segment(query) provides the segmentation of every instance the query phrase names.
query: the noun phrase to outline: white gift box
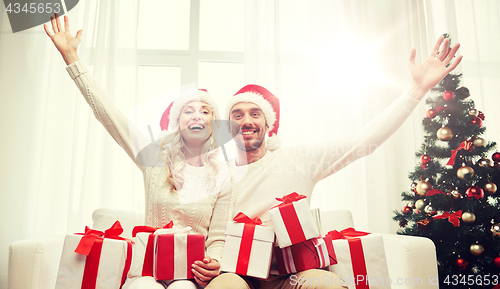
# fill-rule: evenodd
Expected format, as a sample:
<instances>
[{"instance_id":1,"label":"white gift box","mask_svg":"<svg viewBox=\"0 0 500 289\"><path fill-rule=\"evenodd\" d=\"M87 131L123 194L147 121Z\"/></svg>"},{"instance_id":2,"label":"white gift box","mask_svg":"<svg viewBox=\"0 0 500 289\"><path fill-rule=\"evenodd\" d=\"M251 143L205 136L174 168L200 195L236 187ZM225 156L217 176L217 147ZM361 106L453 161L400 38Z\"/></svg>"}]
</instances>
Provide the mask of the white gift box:
<instances>
[{"instance_id":1,"label":"white gift box","mask_svg":"<svg viewBox=\"0 0 500 289\"><path fill-rule=\"evenodd\" d=\"M111 239L106 238L103 241L98 267L96 283L95 289L115 289L120 288L127 256L127 241ZM87 259L87 256L74 252L83 236L81 235L67 235L64 244L55 289L70 289L81 288Z\"/></svg>"},{"instance_id":2,"label":"white gift box","mask_svg":"<svg viewBox=\"0 0 500 289\"><path fill-rule=\"evenodd\" d=\"M144 260L149 237L150 237L151 233L137 233L135 239L134 238L135 243L133 246L133 253L132 264L128 274L128 278L143 276L143 272ZM152 245L154 246L154 242Z\"/></svg>"},{"instance_id":3,"label":"white gift box","mask_svg":"<svg viewBox=\"0 0 500 289\"><path fill-rule=\"evenodd\" d=\"M351 289L363 288L378 289L389 289L395 281L390 278L385 254L383 236L380 234L371 234L351 239L343 239L333 240L333 244L338 263L329 267L328 270L336 274L343 279L344 285ZM358 242L355 244L349 244L349 242Z\"/></svg>"},{"instance_id":4,"label":"white gift box","mask_svg":"<svg viewBox=\"0 0 500 289\"><path fill-rule=\"evenodd\" d=\"M319 236L320 234L315 221L312 215L307 199L304 198L290 203L282 204L269 210L270 217L275 231L278 245L281 248L287 247Z\"/></svg>"},{"instance_id":5,"label":"white gift box","mask_svg":"<svg viewBox=\"0 0 500 289\"><path fill-rule=\"evenodd\" d=\"M263 279L268 279L272 257L274 237L274 233L273 229L258 225L254 225L255 229L251 240L248 239L244 240L247 236L243 236L244 232L244 228L246 224L229 221L226 228L226 238L220 270ZM248 255L241 251L243 243L250 244L251 249ZM247 262L248 266L246 269L245 262Z\"/></svg>"}]
</instances>

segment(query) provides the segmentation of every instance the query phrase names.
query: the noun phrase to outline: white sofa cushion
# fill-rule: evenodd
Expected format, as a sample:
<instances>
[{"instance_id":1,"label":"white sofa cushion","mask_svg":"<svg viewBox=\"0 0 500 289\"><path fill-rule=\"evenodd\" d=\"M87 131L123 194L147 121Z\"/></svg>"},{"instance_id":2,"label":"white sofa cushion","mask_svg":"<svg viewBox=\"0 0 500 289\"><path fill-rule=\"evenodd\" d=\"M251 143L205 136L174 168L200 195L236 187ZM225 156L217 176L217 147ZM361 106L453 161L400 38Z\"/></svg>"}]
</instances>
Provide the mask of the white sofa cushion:
<instances>
[{"instance_id":1,"label":"white sofa cushion","mask_svg":"<svg viewBox=\"0 0 500 289\"><path fill-rule=\"evenodd\" d=\"M121 234L122 237L131 238L132 236L132 230L134 226L143 225L144 223L144 213L140 212L120 210L106 209L97 209L92 213L93 224L92 228L98 230L103 231L110 228L118 219L124 230L123 234Z\"/></svg>"}]
</instances>

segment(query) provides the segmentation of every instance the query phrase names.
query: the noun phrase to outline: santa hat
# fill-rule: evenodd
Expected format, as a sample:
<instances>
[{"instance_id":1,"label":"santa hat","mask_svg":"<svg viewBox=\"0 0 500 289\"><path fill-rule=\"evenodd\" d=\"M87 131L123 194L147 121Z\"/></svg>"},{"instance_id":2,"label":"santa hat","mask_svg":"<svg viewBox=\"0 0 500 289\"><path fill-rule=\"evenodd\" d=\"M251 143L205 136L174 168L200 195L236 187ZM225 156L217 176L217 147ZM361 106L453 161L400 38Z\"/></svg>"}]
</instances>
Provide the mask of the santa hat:
<instances>
[{"instance_id":1,"label":"santa hat","mask_svg":"<svg viewBox=\"0 0 500 289\"><path fill-rule=\"evenodd\" d=\"M210 106L213 115L213 119L220 119L217 106L215 102L210 95L205 89L198 89L198 93L189 93L182 95L177 99L170 104L164 112L160 120L160 124L161 130L168 130L173 131L177 128L178 124L178 120L182 111L183 107L190 102L195 101L201 101L206 103Z\"/></svg>"},{"instance_id":2,"label":"santa hat","mask_svg":"<svg viewBox=\"0 0 500 289\"><path fill-rule=\"evenodd\" d=\"M269 129L268 135L269 137L266 143L268 150L277 150L280 146L280 142L277 136L279 125L280 108L279 99L270 92L270 91L263 87L258 85L251 84L243 87L228 101L227 108L228 117L231 110L234 105L241 102L247 102L256 104L262 111Z\"/></svg>"}]
</instances>

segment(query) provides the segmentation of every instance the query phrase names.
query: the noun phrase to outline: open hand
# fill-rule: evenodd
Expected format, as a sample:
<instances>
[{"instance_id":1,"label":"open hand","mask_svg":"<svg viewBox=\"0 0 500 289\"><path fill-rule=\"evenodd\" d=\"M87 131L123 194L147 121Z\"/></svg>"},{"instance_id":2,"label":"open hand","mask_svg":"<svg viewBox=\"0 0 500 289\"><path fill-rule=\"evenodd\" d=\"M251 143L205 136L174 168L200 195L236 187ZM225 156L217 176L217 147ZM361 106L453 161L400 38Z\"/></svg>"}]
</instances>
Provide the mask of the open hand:
<instances>
[{"instance_id":1,"label":"open hand","mask_svg":"<svg viewBox=\"0 0 500 289\"><path fill-rule=\"evenodd\" d=\"M408 92L411 96L417 99L422 99L429 90L435 86L461 62L463 56L459 56L450 64L460 46L457 42L448 54L449 39L444 39L444 37L440 35L430 55L421 64L415 64L415 60L416 52L415 48L412 49L410 54L408 66L412 80L410 88Z\"/></svg>"},{"instance_id":2,"label":"open hand","mask_svg":"<svg viewBox=\"0 0 500 289\"><path fill-rule=\"evenodd\" d=\"M77 48L81 41L82 30L78 31L76 35L73 37L70 32L69 21L66 15L64 17L64 31L60 22L60 18L56 13L51 19L53 34L49 31L48 25L44 24L44 28L46 33L53 42L56 47L61 54L68 65L73 62L76 61L75 57L78 58L76 52Z\"/></svg>"},{"instance_id":3,"label":"open hand","mask_svg":"<svg viewBox=\"0 0 500 289\"><path fill-rule=\"evenodd\" d=\"M218 261L207 256L201 261L197 261L191 266L193 267L192 271L195 277L196 282L202 286L206 286L211 280L219 275L220 265Z\"/></svg>"}]
</instances>

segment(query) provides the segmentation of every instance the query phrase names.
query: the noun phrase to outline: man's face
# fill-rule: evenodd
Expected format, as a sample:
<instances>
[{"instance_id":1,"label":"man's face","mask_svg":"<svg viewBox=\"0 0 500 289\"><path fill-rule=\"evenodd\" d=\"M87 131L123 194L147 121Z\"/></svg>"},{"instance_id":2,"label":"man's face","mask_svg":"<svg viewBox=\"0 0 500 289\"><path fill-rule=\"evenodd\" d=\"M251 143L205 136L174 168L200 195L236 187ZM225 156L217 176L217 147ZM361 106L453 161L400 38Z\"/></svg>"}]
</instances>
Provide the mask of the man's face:
<instances>
[{"instance_id":1,"label":"man's face","mask_svg":"<svg viewBox=\"0 0 500 289\"><path fill-rule=\"evenodd\" d=\"M265 136L267 127L264 115L260 107L253 103L245 102L236 103L231 109L230 114L230 120L237 123L240 126L231 126L230 129L235 141L237 147L241 150L248 152L259 149L265 142Z\"/></svg>"}]
</instances>

